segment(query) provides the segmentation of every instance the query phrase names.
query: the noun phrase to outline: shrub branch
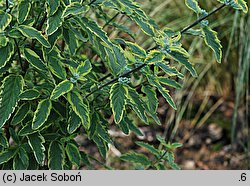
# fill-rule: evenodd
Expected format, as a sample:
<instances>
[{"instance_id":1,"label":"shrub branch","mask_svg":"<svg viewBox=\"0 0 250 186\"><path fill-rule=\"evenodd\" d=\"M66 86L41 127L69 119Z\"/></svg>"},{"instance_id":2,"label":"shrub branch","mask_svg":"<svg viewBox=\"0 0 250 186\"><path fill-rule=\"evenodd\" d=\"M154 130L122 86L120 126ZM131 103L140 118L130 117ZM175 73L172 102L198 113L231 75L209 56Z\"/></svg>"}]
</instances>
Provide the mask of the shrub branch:
<instances>
[{"instance_id":1,"label":"shrub branch","mask_svg":"<svg viewBox=\"0 0 250 186\"><path fill-rule=\"evenodd\" d=\"M86 95L86 98L98 91L105 87L110 85L118 81L120 77L126 77L131 74L137 71L138 71L148 65L148 64L145 63L141 65L121 75L100 86L97 86L97 88ZM189 30L190 29L197 25L202 21L209 17L210 16L214 14L226 6L225 2L224 4L223 4L214 10L207 14L207 15L200 18L190 25L186 27L182 30L179 32L182 34ZM110 77L110 74L109 74L104 77ZM150 50L157 48L157 46L151 49ZM100 78L103 80L106 78Z\"/></svg>"}]
</instances>

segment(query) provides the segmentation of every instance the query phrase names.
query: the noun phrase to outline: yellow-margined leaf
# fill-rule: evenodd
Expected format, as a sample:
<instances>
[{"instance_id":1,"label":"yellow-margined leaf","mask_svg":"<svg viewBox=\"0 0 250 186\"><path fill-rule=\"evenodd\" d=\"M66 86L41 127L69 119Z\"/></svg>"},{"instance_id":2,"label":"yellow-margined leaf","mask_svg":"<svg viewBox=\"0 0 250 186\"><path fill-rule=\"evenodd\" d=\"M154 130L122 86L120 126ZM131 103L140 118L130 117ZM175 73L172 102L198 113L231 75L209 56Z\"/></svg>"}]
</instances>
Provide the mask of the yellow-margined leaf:
<instances>
[{"instance_id":1,"label":"yellow-margined leaf","mask_svg":"<svg viewBox=\"0 0 250 186\"><path fill-rule=\"evenodd\" d=\"M9 25L12 19L12 16L9 14L1 10L0 11L0 32L4 31L7 26Z\"/></svg>"},{"instance_id":2,"label":"yellow-margined leaf","mask_svg":"<svg viewBox=\"0 0 250 186\"><path fill-rule=\"evenodd\" d=\"M22 24L27 18L29 14L31 8L31 4L30 2L26 0L22 0L18 5L18 15L17 20L19 24Z\"/></svg>"},{"instance_id":3,"label":"yellow-margined leaf","mask_svg":"<svg viewBox=\"0 0 250 186\"><path fill-rule=\"evenodd\" d=\"M82 5L78 2L74 2L72 3L67 6L66 7L63 13L62 17L64 18L70 15L76 15L87 12L89 10L89 6L85 5L84 6Z\"/></svg>"},{"instance_id":4,"label":"yellow-margined leaf","mask_svg":"<svg viewBox=\"0 0 250 186\"><path fill-rule=\"evenodd\" d=\"M34 117L32 123L32 128L35 130L39 128L47 121L49 114L50 116L51 107L52 109L52 104L50 100L49 99L45 99L39 102L36 110L34 114Z\"/></svg>"},{"instance_id":5,"label":"yellow-margined leaf","mask_svg":"<svg viewBox=\"0 0 250 186\"><path fill-rule=\"evenodd\" d=\"M88 105L84 103L82 98L80 94L77 92L69 92L67 96L69 102L73 110L81 119L83 126L88 129L90 126L90 121L89 110Z\"/></svg>"},{"instance_id":6,"label":"yellow-margined leaf","mask_svg":"<svg viewBox=\"0 0 250 186\"><path fill-rule=\"evenodd\" d=\"M14 111L19 99L19 95L22 91L24 83L22 76L10 75L4 79L1 87L0 100L0 129L10 117L11 115Z\"/></svg>"},{"instance_id":7,"label":"yellow-margined leaf","mask_svg":"<svg viewBox=\"0 0 250 186\"><path fill-rule=\"evenodd\" d=\"M110 90L110 102L112 110L114 115L114 119L117 124L122 120L125 110L126 101L128 93L128 88L123 85L119 83L114 83L116 84L113 84Z\"/></svg>"},{"instance_id":8,"label":"yellow-margined leaf","mask_svg":"<svg viewBox=\"0 0 250 186\"><path fill-rule=\"evenodd\" d=\"M51 97L52 101L54 99L56 99L68 92L71 91L74 86L73 83L68 80L63 80L65 81L60 82L54 89L52 92Z\"/></svg>"},{"instance_id":9,"label":"yellow-margined leaf","mask_svg":"<svg viewBox=\"0 0 250 186\"><path fill-rule=\"evenodd\" d=\"M6 64L10 59L14 52L14 47L12 43L10 42L9 41L8 45L1 47L0 48L0 69L6 65Z\"/></svg>"},{"instance_id":10,"label":"yellow-margined leaf","mask_svg":"<svg viewBox=\"0 0 250 186\"><path fill-rule=\"evenodd\" d=\"M222 47L220 43L220 40L218 39L217 32L213 31L210 27L206 26L202 28L202 30L204 37L205 42L209 48L210 47L212 49L215 55L217 62L221 63L222 53L221 47L222 49Z\"/></svg>"},{"instance_id":11,"label":"yellow-margined leaf","mask_svg":"<svg viewBox=\"0 0 250 186\"><path fill-rule=\"evenodd\" d=\"M35 39L39 42L45 47L50 48L51 46L49 42L47 40L41 33L41 32L34 28L30 26L24 25L20 25L17 29L26 37L30 38L31 39Z\"/></svg>"},{"instance_id":12,"label":"yellow-margined leaf","mask_svg":"<svg viewBox=\"0 0 250 186\"><path fill-rule=\"evenodd\" d=\"M69 159L72 163L79 167L80 165L81 156L78 148L75 144L71 143L68 143L66 146L66 152Z\"/></svg>"},{"instance_id":13,"label":"yellow-margined leaf","mask_svg":"<svg viewBox=\"0 0 250 186\"><path fill-rule=\"evenodd\" d=\"M47 71L47 67L46 66L37 54L32 50L28 48L26 48L25 47L24 52L25 57L30 64L38 70L41 71L45 72Z\"/></svg>"},{"instance_id":14,"label":"yellow-margined leaf","mask_svg":"<svg viewBox=\"0 0 250 186\"><path fill-rule=\"evenodd\" d=\"M65 163L65 154L64 149L62 145L59 141L52 141L49 146L48 155L48 165L51 170L63 170L63 167Z\"/></svg>"},{"instance_id":15,"label":"yellow-margined leaf","mask_svg":"<svg viewBox=\"0 0 250 186\"><path fill-rule=\"evenodd\" d=\"M56 12L60 6L60 0L46 0L46 9L48 16L51 16L56 13Z\"/></svg>"},{"instance_id":16,"label":"yellow-margined leaf","mask_svg":"<svg viewBox=\"0 0 250 186\"><path fill-rule=\"evenodd\" d=\"M28 138L28 142L31 148L33 153L34 153L35 158L38 164L42 165L44 164L45 156L45 148L43 144L45 143L45 140L43 136L39 133L35 133L30 135L26 138Z\"/></svg>"}]
</instances>

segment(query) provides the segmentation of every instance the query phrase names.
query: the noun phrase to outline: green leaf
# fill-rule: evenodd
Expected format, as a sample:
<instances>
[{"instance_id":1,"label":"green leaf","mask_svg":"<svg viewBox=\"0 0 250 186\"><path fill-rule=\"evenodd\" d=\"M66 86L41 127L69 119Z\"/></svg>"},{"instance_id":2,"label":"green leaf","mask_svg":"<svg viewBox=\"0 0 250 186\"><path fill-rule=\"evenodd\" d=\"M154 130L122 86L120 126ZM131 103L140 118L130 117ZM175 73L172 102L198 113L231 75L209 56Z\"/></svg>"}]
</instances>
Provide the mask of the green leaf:
<instances>
[{"instance_id":1,"label":"green leaf","mask_svg":"<svg viewBox=\"0 0 250 186\"><path fill-rule=\"evenodd\" d=\"M12 16L9 14L1 10L0 11L0 32L4 31L6 28L10 23L12 19Z\"/></svg>"},{"instance_id":2,"label":"green leaf","mask_svg":"<svg viewBox=\"0 0 250 186\"><path fill-rule=\"evenodd\" d=\"M0 165L7 162L14 157L16 153L16 149L8 149L0 153Z\"/></svg>"},{"instance_id":3,"label":"green leaf","mask_svg":"<svg viewBox=\"0 0 250 186\"><path fill-rule=\"evenodd\" d=\"M31 108L31 104L30 106L29 102L25 102L27 103L22 104L17 111L13 117L11 124L14 125L16 125L22 121L28 114Z\"/></svg>"},{"instance_id":4,"label":"green leaf","mask_svg":"<svg viewBox=\"0 0 250 186\"><path fill-rule=\"evenodd\" d=\"M148 121L147 117L145 113L146 109L145 108L145 104L142 100L140 96L134 89L130 88L129 87L128 92L129 106L130 104L132 108L144 123L148 124Z\"/></svg>"},{"instance_id":5,"label":"green leaf","mask_svg":"<svg viewBox=\"0 0 250 186\"><path fill-rule=\"evenodd\" d=\"M51 46L50 44L41 33L42 32L40 32L34 28L26 25L21 25L18 27L17 28L24 36L29 38L31 39L35 39L39 42L45 47L50 48Z\"/></svg>"},{"instance_id":6,"label":"green leaf","mask_svg":"<svg viewBox=\"0 0 250 186\"><path fill-rule=\"evenodd\" d=\"M195 69L194 69L192 65L189 61L189 55L183 48L175 46L171 46L173 47L170 47L170 52L168 52L168 55L175 60L184 65L187 70L190 71L190 72L193 77L197 77L197 73Z\"/></svg>"},{"instance_id":7,"label":"green leaf","mask_svg":"<svg viewBox=\"0 0 250 186\"><path fill-rule=\"evenodd\" d=\"M207 26L202 28L202 32L204 36L204 38L206 45L210 47L213 51L215 54L215 55L217 62L221 63L222 53L222 47L220 43L220 40L218 39L217 32L213 31L210 27Z\"/></svg>"},{"instance_id":8,"label":"green leaf","mask_svg":"<svg viewBox=\"0 0 250 186\"><path fill-rule=\"evenodd\" d=\"M49 17L56 13L56 12L60 6L60 0L46 0L46 10Z\"/></svg>"},{"instance_id":9,"label":"green leaf","mask_svg":"<svg viewBox=\"0 0 250 186\"><path fill-rule=\"evenodd\" d=\"M66 151L67 155L69 158L70 162L71 162L77 166L79 167L80 165L81 156L78 148L75 144L71 143L68 143L66 146Z\"/></svg>"},{"instance_id":10,"label":"green leaf","mask_svg":"<svg viewBox=\"0 0 250 186\"><path fill-rule=\"evenodd\" d=\"M45 72L47 71L47 67L46 66L37 54L32 50L28 48L26 48L25 47L24 52L25 57L30 64L38 70L41 71Z\"/></svg>"},{"instance_id":11,"label":"green leaf","mask_svg":"<svg viewBox=\"0 0 250 186\"><path fill-rule=\"evenodd\" d=\"M19 95L21 92L23 88L24 82L22 76L10 75L4 79L1 87L0 100L0 129L10 117L11 115L14 111L19 99Z\"/></svg>"},{"instance_id":12,"label":"green leaf","mask_svg":"<svg viewBox=\"0 0 250 186\"><path fill-rule=\"evenodd\" d=\"M62 34L62 29L59 27L54 33L48 36L48 40L51 46L51 48L54 48L58 40Z\"/></svg>"},{"instance_id":13,"label":"green leaf","mask_svg":"<svg viewBox=\"0 0 250 186\"><path fill-rule=\"evenodd\" d=\"M128 135L129 133L129 129L128 124L124 118L123 118L119 124L118 125L120 129L121 129L124 134Z\"/></svg>"},{"instance_id":14,"label":"green leaf","mask_svg":"<svg viewBox=\"0 0 250 186\"><path fill-rule=\"evenodd\" d=\"M20 143L20 139L18 135L17 134L17 133L14 128L10 127L9 130L10 135L15 143L18 144Z\"/></svg>"},{"instance_id":15,"label":"green leaf","mask_svg":"<svg viewBox=\"0 0 250 186\"><path fill-rule=\"evenodd\" d=\"M45 148L43 144L45 143L44 137L39 133L36 133L32 134L26 137L28 137L28 142L34 154L36 160L38 164L42 165L44 164L45 156Z\"/></svg>"},{"instance_id":16,"label":"green leaf","mask_svg":"<svg viewBox=\"0 0 250 186\"><path fill-rule=\"evenodd\" d=\"M73 110L81 119L83 126L87 128L87 130L90 126L90 122L89 111L88 105L86 105L83 101L82 97L81 96L78 92L69 92L67 97L69 102L72 107Z\"/></svg>"},{"instance_id":17,"label":"green leaf","mask_svg":"<svg viewBox=\"0 0 250 186\"><path fill-rule=\"evenodd\" d=\"M95 22L91 20L84 17L83 19L75 18L75 19L79 24L83 30L87 33L90 41L102 59L104 61L108 60L109 69L110 67L111 72L115 75L119 74L124 68L126 65L126 60L121 48L116 45L113 44L108 37L106 32L104 32L102 28Z\"/></svg>"},{"instance_id":18,"label":"green leaf","mask_svg":"<svg viewBox=\"0 0 250 186\"><path fill-rule=\"evenodd\" d=\"M88 59L86 60L79 65L76 70L76 73L80 76L85 76L89 73L91 72L92 68L92 66L89 60Z\"/></svg>"},{"instance_id":19,"label":"green leaf","mask_svg":"<svg viewBox=\"0 0 250 186\"><path fill-rule=\"evenodd\" d=\"M51 170L63 170L63 167L65 163L65 153L62 144L58 141L52 141L49 146L48 155L48 165Z\"/></svg>"},{"instance_id":20,"label":"green leaf","mask_svg":"<svg viewBox=\"0 0 250 186\"><path fill-rule=\"evenodd\" d=\"M72 90L74 86L73 83L68 80L63 80L65 81L60 82L54 89L51 94L51 99L53 100L57 99L61 96L67 93Z\"/></svg>"},{"instance_id":21,"label":"green leaf","mask_svg":"<svg viewBox=\"0 0 250 186\"><path fill-rule=\"evenodd\" d=\"M167 65L163 63L159 63L155 64L155 65L161 68L167 75L172 76L176 76L181 79L184 79L184 75L182 74L174 68L169 66L170 65Z\"/></svg>"},{"instance_id":22,"label":"green leaf","mask_svg":"<svg viewBox=\"0 0 250 186\"><path fill-rule=\"evenodd\" d=\"M161 144L165 146L167 144L164 138L157 134L156 137L156 138Z\"/></svg>"},{"instance_id":23,"label":"green leaf","mask_svg":"<svg viewBox=\"0 0 250 186\"><path fill-rule=\"evenodd\" d=\"M0 35L0 47L4 47L8 45L7 44L9 43L9 37L8 39L5 35L1 34Z\"/></svg>"},{"instance_id":24,"label":"green leaf","mask_svg":"<svg viewBox=\"0 0 250 186\"><path fill-rule=\"evenodd\" d=\"M153 77L149 77L151 78L148 77L148 79L149 83L153 86L157 88L158 90L166 100L173 109L177 110L177 108L172 98L169 93L169 91L165 89L165 88L161 86L158 80Z\"/></svg>"},{"instance_id":25,"label":"green leaf","mask_svg":"<svg viewBox=\"0 0 250 186\"><path fill-rule=\"evenodd\" d=\"M8 148L9 147L9 143L7 139L2 130L0 130L0 146L5 147L3 148Z\"/></svg>"},{"instance_id":26,"label":"green leaf","mask_svg":"<svg viewBox=\"0 0 250 186\"><path fill-rule=\"evenodd\" d=\"M86 6L82 6L79 2L74 2L72 3L67 6L66 7L63 13L62 17L64 18L70 15L76 15L84 13L88 11L89 10L89 6L85 5Z\"/></svg>"},{"instance_id":27,"label":"green leaf","mask_svg":"<svg viewBox=\"0 0 250 186\"><path fill-rule=\"evenodd\" d=\"M97 131L96 131L99 136L105 141L110 144L113 144L113 142L107 130L106 128L105 130L105 127L99 124L97 126Z\"/></svg>"},{"instance_id":28,"label":"green leaf","mask_svg":"<svg viewBox=\"0 0 250 186\"><path fill-rule=\"evenodd\" d=\"M67 75L66 72L65 68L64 68L62 63L60 59L55 57L51 57L49 61L48 59L48 65L50 70L54 75L60 79L65 80Z\"/></svg>"},{"instance_id":29,"label":"green leaf","mask_svg":"<svg viewBox=\"0 0 250 186\"><path fill-rule=\"evenodd\" d=\"M113 45L111 41L109 39L107 35L99 25L97 25L97 23L88 19L84 17L80 20L81 19L76 19L76 20L82 27L83 28L92 33L92 35L96 36L97 37L106 44L110 46L112 46Z\"/></svg>"},{"instance_id":30,"label":"green leaf","mask_svg":"<svg viewBox=\"0 0 250 186\"><path fill-rule=\"evenodd\" d=\"M153 36L155 35L154 30L153 24L152 23L151 25L152 21L145 13L135 1L129 0L121 0L119 1L108 1L106 5L107 5L118 10L119 12L123 12L138 24L138 25L144 33L148 35Z\"/></svg>"},{"instance_id":31,"label":"green leaf","mask_svg":"<svg viewBox=\"0 0 250 186\"><path fill-rule=\"evenodd\" d=\"M20 94L19 99L24 100L33 100L39 98L40 94L40 92L38 90L34 89L29 89L24 91Z\"/></svg>"},{"instance_id":32,"label":"green leaf","mask_svg":"<svg viewBox=\"0 0 250 186\"><path fill-rule=\"evenodd\" d=\"M68 128L67 129L70 134L71 134L77 130L77 128L79 128L81 124L81 119L74 111L70 111L69 116L68 124Z\"/></svg>"},{"instance_id":33,"label":"green leaf","mask_svg":"<svg viewBox=\"0 0 250 186\"><path fill-rule=\"evenodd\" d=\"M180 143L166 143L166 140L162 137L160 135L156 135L156 138L160 143L162 145L168 149L171 150L181 147L182 147L182 144Z\"/></svg>"},{"instance_id":34,"label":"green leaf","mask_svg":"<svg viewBox=\"0 0 250 186\"><path fill-rule=\"evenodd\" d=\"M117 124L122 120L125 110L126 100L128 93L128 88L123 85L118 83L114 83L116 84L113 84L110 90L110 105L112 109L112 111L114 115L114 119Z\"/></svg>"},{"instance_id":35,"label":"green leaf","mask_svg":"<svg viewBox=\"0 0 250 186\"><path fill-rule=\"evenodd\" d=\"M243 0L237 0L238 3L241 8L241 10L245 13L249 12L248 11L248 8L247 3Z\"/></svg>"},{"instance_id":36,"label":"green leaf","mask_svg":"<svg viewBox=\"0 0 250 186\"><path fill-rule=\"evenodd\" d=\"M49 36L56 32L58 29L58 28L62 26L62 20L61 18L62 14L62 10L60 9L58 9L57 12L48 18L47 21L46 34Z\"/></svg>"},{"instance_id":37,"label":"green leaf","mask_svg":"<svg viewBox=\"0 0 250 186\"><path fill-rule=\"evenodd\" d=\"M96 144L100 153L103 158L106 158L107 153L108 149L107 143L98 136L96 134L93 138L93 140Z\"/></svg>"},{"instance_id":38,"label":"green leaf","mask_svg":"<svg viewBox=\"0 0 250 186\"><path fill-rule=\"evenodd\" d=\"M142 19L136 15L130 17L139 25L139 26L142 31L146 34L150 36L155 36L155 32L153 27L147 20L143 19Z\"/></svg>"},{"instance_id":39,"label":"green leaf","mask_svg":"<svg viewBox=\"0 0 250 186\"><path fill-rule=\"evenodd\" d=\"M81 151L80 153L81 155L81 159L83 163L89 167L91 167L91 164L88 156L85 152Z\"/></svg>"},{"instance_id":40,"label":"green leaf","mask_svg":"<svg viewBox=\"0 0 250 186\"><path fill-rule=\"evenodd\" d=\"M69 50L72 56L73 55L74 55L77 49L78 45L77 39L74 32L70 29L68 29L64 27L63 32L64 39L66 43L68 46Z\"/></svg>"},{"instance_id":41,"label":"green leaf","mask_svg":"<svg viewBox=\"0 0 250 186\"><path fill-rule=\"evenodd\" d=\"M148 166L152 163L150 161L145 155L133 152L129 153L127 153L121 156L120 158L121 160L130 162L134 163L138 163L144 166Z\"/></svg>"},{"instance_id":42,"label":"green leaf","mask_svg":"<svg viewBox=\"0 0 250 186\"><path fill-rule=\"evenodd\" d=\"M147 56L145 60L145 63L150 64L162 63L164 59L164 56L160 51L156 50L151 50Z\"/></svg>"},{"instance_id":43,"label":"green leaf","mask_svg":"<svg viewBox=\"0 0 250 186\"><path fill-rule=\"evenodd\" d=\"M147 143L139 141L135 142L136 144L146 149L153 154L157 156L159 155L159 150L157 149L153 146Z\"/></svg>"},{"instance_id":44,"label":"green leaf","mask_svg":"<svg viewBox=\"0 0 250 186\"><path fill-rule=\"evenodd\" d=\"M38 130L34 130L32 127L32 121L30 121L32 120L28 121L26 125L22 127L18 134L20 136L25 136L27 135L36 133ZM39 128L39 132L40 131L42 131L50 126L51 126L51 124L55 122L60 116L57 114L55 113L57 112L52 112L42 128Z\"/></svg>"},{"instance_id":45,"label":"green leaf","mask_svg":"<svg viewBox=\"0 0 250 186\"><path fill-rule=\"evenodd\" d=\"M142 93L143 91L146 95L147 99L146 105L147 103L148 109L149 111L153 113L156 113L158 106L158 100L155 90L149 86L143 86L142 89Z\"/></svg>"},{"instance_id":46,"label":"green leaf","mask_svg":"<svg viewBox=\"0 0 250 186\"><path fill-rule=\"evenodd\" d=\"M29 158L27 153L23 147L20 147L18 152L16 156L14 157L13 164L13 169L16 170L26 170L28 168L29 164Z\"/></svg>"},{"instance_id":47,"label":"green leaf","mask_svg":"<svg viewBox=\"0 0 250 186\"><path fill-rule=\"evenodd\" d=\"M3 47L0 47L0 55L1 53L0 58L0 69L5 66L8 61L10 60L12 55L13 55L14 51L14 47L12 43L9 43L9 44Z\"/></svg>"},{"instance_id":48,"label":"green leaf","mask_svg":"<svg viewBox=\"0 0 250 186\"><path fill-rule=\"evenodd\" d=\"M136 43L128 42L126 40L126 45L128 46L132 53L138 57L142 58L146 58L146 54L147 55L145 50L137 44Z\"/></svg>"},{"instance_id":49,"label":"green leaf","mask_svg":"<svg viewBox=\"0 0 250 186\"><path fill-rule=\"evenodd\" d=\"M195 0L185 0L185 4L188 5L186 6L198 14L201 12L201 8L199 6L197 1Z\"/></svg>"},{"instance_id":50,"label":"green leaf","mask_svg":"<svg viewBox=\"0 0 250 186\"><path fill-rule=\"evenodd\" d=\"M182 147L182 144L180 143L173 143L169 144L163 144L165 147L171 150L181 147Z\"/></svg>"},{"instance_id":51,"label":"green leaf","mask_svg":"<svg viewBox=\"0 0 250 186\"><path fill-rule=\"evenodd\" d=\"M183 86L176 81L172 79L170 79L166 77L158 77L157 80L161 83L168 86L178 89L181 89L182 87Z\"/></svg>"},{"instance_id":52,"label":"green leaf","mask_svg":"<svg viewBox=\"0 0 250 186\"><path fill-rule=\"evenodd\" d=\"M19 24L22 24L27 18L29 14L31 8L31 4L30 2L26 0L22 0L18 5L18 13L17 20Z\"/></svg>"},{"instance_id":53,"label":"green leaf","mask_svg":"<svg viewBox=\"0 0 250 186\"><path fill-rule=\"evenodd\" d=\"M39 128L47 121L49 114L50 116L51 107L52 109L52 104L50 100L49 99L45 99L39 102L36 110L34 114L34 117L32 123L32 128L35 130Z\"/></svg>"},{"instance_id":54,"label":"green leaf","mask_svg":"<svg viewBox=\"0 0 250 186\"><path fill-rule=\"evenodd\" d=\"M140 136L144 136L144 135L140 129L131 121L127 118L125 116L126 122L128 125L129 129L135 133L136 135Z\"/></svg>"},{"instance_id":55,"label":"green leaf","mask_svg":"<svg viewBox=\"0 0 250 186\"><path fill-rule=\"evenodd\" d=\"M36 130L33 130L32 127L32 121L27 122L23 127L22 127L18 133L19 136L25 136L31 134L36 133Z\"/></svg>"}]
</instances>

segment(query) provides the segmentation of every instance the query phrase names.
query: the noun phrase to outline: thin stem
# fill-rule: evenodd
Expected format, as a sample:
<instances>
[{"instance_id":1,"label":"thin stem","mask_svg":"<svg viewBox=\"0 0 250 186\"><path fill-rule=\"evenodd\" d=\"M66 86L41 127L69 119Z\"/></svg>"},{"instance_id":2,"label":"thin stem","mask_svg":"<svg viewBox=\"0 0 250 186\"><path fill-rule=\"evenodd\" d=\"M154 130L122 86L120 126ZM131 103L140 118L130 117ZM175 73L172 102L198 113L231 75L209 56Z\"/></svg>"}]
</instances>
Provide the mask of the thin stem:
<instances>
[{"instance_id":1,"label":"thin stem","mask_svg":"<svg viewBox=\"0 0 250 186\"><path fill-rule=\"evenodd\" d=\"M120 13L119 12L117 13L108 21L104 24L103 28L104 28L112 22Z\"/></svg>"},{"instance_id":2,"label":"thin stem","mask_svg":"<svg viewBox=\"0 0 250 186\"><path fill-rule=\"evenodd\" d=\"M47 17L47 13L45 13L38 26L37 25L37 30L40 30L38 31L42 30L42 28L45 22Z\"/></svg>"},{"instance_id":3,"label":"thin stem","mask_svg":"<svg viewBox=\"0 0 250 186\"><path fill-rule=\"evenodd\" d=\"M22 60L21 55L20 48L19 48L17 40L14 38L13 38L15 45L17 49L16 50L18 55L19 61L22 71L24 71L24 68L22 64ZM6 0L6 12L9 8L9 4L8 0ZM12 23L10 23L10 28L12 28Z\"/></svg>"},{"instance_id":4,"label":"thin stem","mask_svg":"<svg viewBox=\"0 0 250 186\"><path fill-rule=\"evenodd\" d=\"M147 65L148 64L143 64L123 74L118 77L117 77L114 79L106 83L94 90L88 94L87 93L86 98L93 94L94 93L109 85L114 83L121 77L125 77L132 73L137 71L141 69Z\"/></svg>"},{"instance_id":5,"label":"thin stem","mask_svg":"<svg viewBox=\"0 0 250 186\"><path fill-rule=\"evenodd\" d=\"M208 14L206 16L202 17L196 21L192 24L185 28L179 33L183 34L184 33L193 27L199 24L199 23L207 18L213 14L220 10L226 6L226 4L222 4L221 6L212 11Z\"/></svg>"},{"instance_id":6,"label":"thin stem","mask_svg":"<svg viewBox=\"0 0 250 186\"><path fill-rule=\"evenodd\" d=\"M94 0L90 2L89 5L89 6L93 4L93 3L97 1L98 0Z\"/></svg>"},{"instance_id":7,"label":"thin stem","mask_svg":"<svg viewBox=\"0 0 250 186\"><path fill-rule=\"evenodd\" d=\"M16 39L14 37L14 42L17 49L17 52L19 60L20 65L23 72L24 72L24 67L22 63L22 61L20 49L18 45L18 43Z\"/></svg>"},{"instance_id":8,"label":"thin stem","mask_svg":"<svg viewBox=\"0 0 250 186\"><path fill-rule=\"evenodd\" d=\"M104 80L110 77L111 77L112 74L110 73L106 75L98 80L99 82Z\"/></svg>"},{"instance_id":9,"label":"thin stem","mask_svg":"<svg viewBox=\"0 0 250 186\"><path fill-rule=\"evenodd\" d=\"M144 67L148 65L147 64L143 64L139 66L121 75L120 76L113 79L94 90L90 92L90 93L85 96L88 97L94 93L109 85L114 83L121 77L125 77L134 72L138 71ZM198 24L202 21L210 16L220 10L227 5L225 4L222 5L211 12L205 16L199 19L192 24L188 26L181 31L181 34L185 33L187 31ZM158 47L156 46L154 47L152 48L154 49ZM109 73L108 75L105 76L108 77Z\"/></svg>"},{"instance_id":10,"label":"thin stem","mask_svg":"<svg viewBox=\"0 0 250 186\"><path fill-rule=\"evenodd\" d=\"M9 7L9 3L8 0L6 0L6 11Z\"/></svg>"},{"instance_id":11,"label":"thin stem","mask_svg":"<svg viewBox=\"0 0 250 186\"><path fill-rule=\"evenodd\" d=\"M168 151L166 149L165 152L158 158L156 158L154 162L146 168L144 169L147 170L151 167L153 167L162 160L165 155L166 155Z\"/></svg>"}]
</instances>

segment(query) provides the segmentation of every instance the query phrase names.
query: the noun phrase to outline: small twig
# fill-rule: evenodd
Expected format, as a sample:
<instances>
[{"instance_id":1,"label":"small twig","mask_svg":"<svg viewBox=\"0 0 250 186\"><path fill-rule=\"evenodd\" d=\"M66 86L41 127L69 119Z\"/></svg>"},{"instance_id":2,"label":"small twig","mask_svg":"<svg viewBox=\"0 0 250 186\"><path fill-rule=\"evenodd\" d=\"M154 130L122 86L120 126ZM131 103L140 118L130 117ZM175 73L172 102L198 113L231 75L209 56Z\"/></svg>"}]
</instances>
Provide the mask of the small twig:
<instances>
[{"instance_id":1,"label":"small twig","mask_svg":"<svg viewBox=\"0 0 250 186\"><path fill-rule=\"evenodd\" d=\"M120 13L118 11L111 19L104 24L103 28L104 28L110 24Z\"/></svg>"},{"instance_id":2,"label":"small twig","mask_svg":"<svg viewBox=\"0 0 250 186\"><path fill-rule=\"evenodd\" d=\"M19 61L22 71L24 71L24 68L22 64L22 60L21 55L20 48L19 48L17 40L14 38L13 39L16 47L16 51L18 55ZM9 8L9 4L8 0L6 0L6 12ZM13 23L10 23L10 27L11 29L13 25L11 24ZM14 56L16 54L15 52Z\"/></svg>"},{"instance_id":3,"label":"small twig","mask_svg":"<svg viewBox=\"0 0 250 186\"><path fill-rule=\"evenodd\" d=\"M45 22L47 17L47 13L45 13L38 26L37 25L37 30L41 31L43 26Z\"/></svg>"},{"instance_id":4,"label":"small twig","mask_svg":"<svg viewBox=\"0 0 250 186\"><path fill-rule=\"evenodd\" d=\"M143 64L127 72L112 80L106 83L94 90L88 94L87 93L86 98L93 94L94 93L109 85L114 83L119 80L120 77L126 77L130 74L139 70L146 66L148 64Z\"/></svg>"},{"instance_id":5,"label":"small twig","mask_svg":"<svg viewBox=\"0 0 250 186\"><path fill-rule=\"evenodd\" d=\"M167 153L168 152L166 149L165 151L160 157L155 159L155 160L152 164L145 168L145 170L147 170L151 167L153 167L159 162L160 162Z\"/></svg>"},{"instance_id":6,"label":"small twig","mask_svg":"<svg viewBox=\"0 0 250 186\"><path fill-rule=\"evenodd\" d=\"M22 59L20 49L18 45L18 43L16 39L14 37L14 42L17 49L17 52L19 60L20 65L23 72L24 72L25 68L24 70L24 67L22 63Z\"/></svg>"},{"instance_id":7,"label":"small twig","mask_svg":"<svg viewBox=\"0 0 250 186\"><path fill-rule=\"evenodd\" d=\"M6 0L6 9L7 11L9 7L9 3L8 0Z\"/></svg>"},{"instance_id":8,"label":"small twig","mask_svg":"<svg viewBox=\"0 0 250 186\"><path fill-rule=\"evenodd\" d=\"M100 82L110 77L111 77L112 73L111 75L110 73L106 75L98 80Z\"/></svg>"},{"instance_id":9,"label":"small twig","mask_svg":"<svg viewBox=\"0 0 250 186\"><path fill-rule=\"evenodd\" d=\"M93 3L97 1L98 0L94 0L90 2L89 5L89 6L93 4Z\"/></svg>"},{"instance_id":10,"label":"small twig","mask_svg":"<svg viewBox=\"0 0 250 186\"><path fill-rule=\"evenodd\" d=\"M209 13L205 16L202 17L196 21L192 24L185 28L179 33L183 34L184 33L193 27L199 24L199 23L207 18L213 14L220 10L226 6L226 4L222 4L222 5Z\"/></svg>"}]
</instances>

